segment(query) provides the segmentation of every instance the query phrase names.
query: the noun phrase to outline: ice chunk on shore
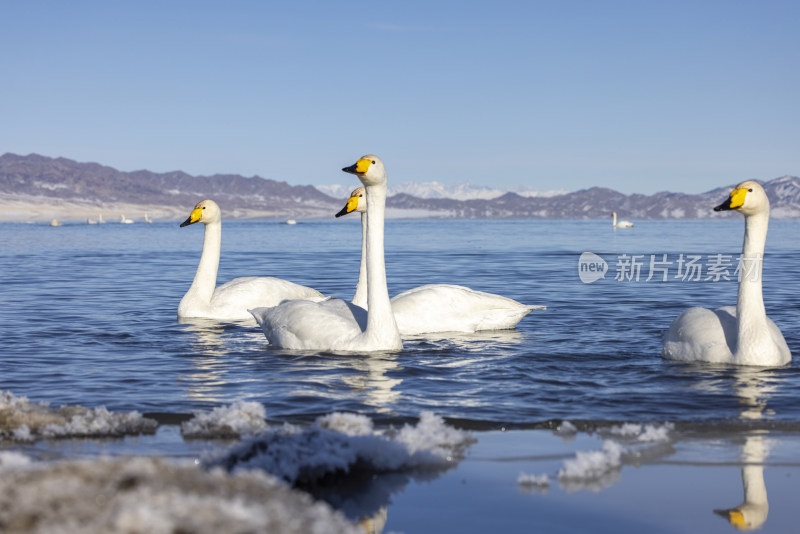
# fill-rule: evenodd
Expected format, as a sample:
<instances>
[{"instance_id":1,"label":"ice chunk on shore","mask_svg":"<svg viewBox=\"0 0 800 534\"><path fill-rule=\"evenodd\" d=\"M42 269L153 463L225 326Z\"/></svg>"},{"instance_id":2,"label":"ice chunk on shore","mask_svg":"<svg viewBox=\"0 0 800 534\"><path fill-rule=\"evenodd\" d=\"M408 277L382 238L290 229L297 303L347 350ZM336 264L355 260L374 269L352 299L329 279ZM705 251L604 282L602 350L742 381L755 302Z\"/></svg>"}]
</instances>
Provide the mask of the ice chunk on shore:
<instances>
[{"instance_id":1,"label":"ice chunk on shore","mask_svg":"<svg viewBox=\"0 0 800 534\"><path fill-rule=\"evenodd\" d=\"M316 420L316 424L321 427L340 432L350 436L359 436L370 435L374 433L374 426L372 420L364 415L339 412L335 412L321 417Z\"/></svg>"},{"instance_id":2,"label":"ice chunk on shore","mask_svg":"<svg viewBox=\"0 0 800 534\"><path fill-rule=\"evenodd\" d=\"M517 481L518 485L524 488L545 488L550 486L550 477L546 474L537 475L520 472Z\"/></svg>"},{"instance_id":3,"label":"ice chunk on shore","mask_svg":"<svg viewBox=\"0 0 800 534\"><path fill-rule=\"evenodd\" d=\"M622 464L622 455L625 451L625 448L617 442L610 440L606 440L603 444L602 450L598 451L577 451L574 459L565 460L563 468L559 470L558 474L559 480L588 480L599 479L611 471L619 469Z\"/></svg>"},{"instance_id":4,"label":"ice chunk on shore","mask_svg":"<svg viewBox=\"0 0 800 534\"><path fill-rule=\"evenodd\" d=\"M288 488L273 477L259 472L228 474L221 470L207 471L195 465L171 463L157 458L129 458L125 459L86 461L64 461L53 463L38 463L18 469L4 470L0 482L0 524L5 534L36 532L57 532L65 534L121 532L133 534L185 532L214 534L225 532L337 533L357 534L359 530L326 504L313 501L310 496Z\"/></svg>"},{"instance_id":5,"label":"ice chunk on shore","mask_svg":"<svg viewBox=\"0 0 800 534\"><path fill-rule=\"evenodd\" d=\"M374 472L387 472L418 469L446 469L453 465L453 460L460 458L466 446L473 441L470 434L447 425L442 418L428 412L423 412L417 425L405 425L399 430L390 429L382 433L372 429L372 422L363 416L333 414L320 418L307 428L286 425L276 430L269 430L260 435L246 440L221 454L214 455L206 459L206 465L222 466L229 470L262 469L291 483L307 483L337 472L348 473L355 469Z\"/></svg>"},{"instance_id":6,"label":"ice chunk on shore","mask_svg":"<svg viewBox=\"0 0 800 534\"><path fill-rule=\"evenodd\" d=\"M576 426L568 420L564 420L558 427L555 431L558 434L576 434L578 431Z\"/></svg>"},{"instance_id":7,"label":"ice chunk on shore","mask_svg":"<svg viewBox=\"0 0 800 534\"><path fill-rule=\"evenodd\" d=\"M626 423L620 426L614 426L608 431L614 435L630 439L634 439L643 442L657 442L668 441L670 433L674 428L674 423L666 423L660 426L649 424L644 425L631 423Z\"/></svg>"},{"instance_id":8,"label":"ice chunk on shore","mask_svg":"<svg viewBox=\"0 0 800 534\"><path fill-rule=\"evenodd\" d=\"M13 451L0 451L0 470L25 466L29 465L31 461L29 457L23 454Z\"/></svg>"},{"instance_id":9,"label":"ice chunk on shore","mask_svg":"<svg viewBox=\"0 0 800 534\"><path fill-rule=\"evenodd\" d=\"M45 438L120 436L155 432L157 425L156 421L144 417L136 411L116 413L108 411L105 407L89 408L77 405L53 408L46 402L32 403L25 396L17 397L10 392L0 392L0 440L29 441Z\"/></svg>"},{"instance_id":10,"label":"ice chunk on shore","mask_svg":"<svg viewBox=\"0 0 800 534\"><path fill-rule=\"evenodd\" d=\"M232 404L215 408L210 412L195 412L193 418L181 424L181 432L184 438L192 439L237 438L244 436L257 434L267 429L266 415L264 407L261 403L253 402L238 401Z\"/></svg>"}]
</instances>

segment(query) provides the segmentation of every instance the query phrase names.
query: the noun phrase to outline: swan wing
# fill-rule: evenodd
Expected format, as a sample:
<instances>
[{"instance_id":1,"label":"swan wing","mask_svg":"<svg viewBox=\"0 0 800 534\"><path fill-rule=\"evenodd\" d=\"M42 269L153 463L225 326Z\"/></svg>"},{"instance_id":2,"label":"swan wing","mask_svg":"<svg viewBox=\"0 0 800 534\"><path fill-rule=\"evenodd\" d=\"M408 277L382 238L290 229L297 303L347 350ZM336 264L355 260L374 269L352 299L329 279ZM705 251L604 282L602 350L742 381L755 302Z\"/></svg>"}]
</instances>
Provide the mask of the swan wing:
<instances>
[{"instance_id":1,"label":"swan wing","mask_svg":"<svg viewBox=\"0 0 800 534\"><path fill-rule=\"evenodd\" d=\"M262 329L270 345L293 350L328 350L347 349L346 345L366 329L367 312L361 308L339 299L332 298L316 302L307 300L290 300L273 307L262 307L249 310Z\"/></svg>"},{"instance_id":2,"label":"swan wing","mask_svg":"<svg viewBox=\"0 0 800 534\"><path fill-rule=\"evenodd\" d=\"M699 361L721 363L730 363L733 359L733 350L736 345L737 334L736 309L733 305L713 310L696 307L685 310L674 320L664 338L662 357L666 359L682 361Z\"/></svg>"},{"instance_id":3,"label":"swan wing","mask_svg":"<svg viewBox=\"0 0 800 534\"><path fill-rule=\"evenodd\" d=\"M288 299L305 299L320 300L324 298L319 291L281 279L270 277L240 277L232 280L215 288L211 298L210 305L209 318L221 320L240 320L253 321L248 309L259 307L269 307L274 306Z\"/></svg>"},{"instance_id":4,"label":"swan wing","mask_svg":"<svg viewBox=\"0 0 800 534\"><path fill-rule=\"evenodd\" d=\"M792 357L791 352L780 329L771 319L767 318L768 326L771 336L779 354L779 360L776 365L784 365L790 362Z\"/></svg>"},{"instance_id":5,"label":"swan wing","mask_svg":"<svg viewBox=\"0 0 800 534\"><path fill-rule=\"evenodd\" d=\"M514 328L521 319L533 310L546 308L543 306L525 305L503 296L471 289L463 286L444 284L432 284L415 288L399 294L391 299L392 307L399 330L404 335L441 332L473 332L483 330L497 330Z\"/></svg>"}]
</instances>

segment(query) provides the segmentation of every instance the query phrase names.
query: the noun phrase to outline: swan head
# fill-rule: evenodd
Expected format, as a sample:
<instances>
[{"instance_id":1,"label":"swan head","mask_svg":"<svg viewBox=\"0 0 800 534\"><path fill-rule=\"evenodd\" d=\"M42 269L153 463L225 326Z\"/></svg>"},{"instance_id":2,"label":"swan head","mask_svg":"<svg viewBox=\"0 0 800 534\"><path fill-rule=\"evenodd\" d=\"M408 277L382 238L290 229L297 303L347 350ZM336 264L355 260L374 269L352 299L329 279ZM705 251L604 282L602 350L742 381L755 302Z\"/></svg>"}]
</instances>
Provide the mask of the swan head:
<instances>
[{"instance_id":1,"label":"swan head","mask_svg":"<svg viewBox=\"0 0 800 534\"><path fill-rule=\"evenodd\" d=\"M364 187L359 187L352 191L345 205L334 217L338 217L354 212L366 212L366 198L365 196L366 192Z\"/></svg>"},{"instance_id":2,"label":"swan head","mask_svg":"<svg viewBox=\"0 0 800 534\"><path fill-rule=\"evenodd\" d=\"M762 505L758 506L743 504L742 506L727 510L714 510L715 513L728 520L728 522L738 530L753 530L761 527L767 518L768 510L768 506Z\"/></svg>"},{"instance_id":3,"label":"swan head","mask_svg":"<svg viewBox=\"0 0 800 534\"><path fill-rule=\"evenodd\" d=\"M365 155L354 164L352 166L343 168L343 171L356 175L365 186L371 186L386 183L387 178L384 166L380 158L374 155Z\"/></svg>"},{"instance_id":4,"label":"swan head","mask_svg":"<svg viewBox=\"0 0 800 534\"><path fill-rule=\"evenodd\" d=\"M744 181L736 186L725 201L714 208L714 211L720 211L735 210L744 214L745 216L769 211L769 200L763 188L758 182L752 181Z\"/></svg>"},{"instance_id":5,"label":"swan head","mask_svg":"<svg viewBox=\"0 0 800 534\"><path fill-rule=\"evenodd\" d=\"M196 205L186 220L180 224L180 227L184 227L199 222L206 224L219 221L221 218L221 212L219 207L213 200L204 200L196 204Z\"/></svg>"}]
</instances>

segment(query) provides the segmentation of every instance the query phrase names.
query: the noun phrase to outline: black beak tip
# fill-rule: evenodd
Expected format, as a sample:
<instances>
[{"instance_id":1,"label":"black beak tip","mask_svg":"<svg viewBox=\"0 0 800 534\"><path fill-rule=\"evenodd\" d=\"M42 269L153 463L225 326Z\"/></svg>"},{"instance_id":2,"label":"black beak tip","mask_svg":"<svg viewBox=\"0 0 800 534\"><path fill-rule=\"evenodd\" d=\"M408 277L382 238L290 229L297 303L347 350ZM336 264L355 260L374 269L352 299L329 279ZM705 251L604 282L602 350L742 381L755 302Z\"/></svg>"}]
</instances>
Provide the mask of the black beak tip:
<instances>
[{"instance_id":1,"label":"black beak tip","mask_svg":"<svg viewBox=\"0 0 800 534\"><path fill-rule=\"evenodd\" d=\"M715 212L723 211L727 211L732 209L730 204L730 200L726 200L726 201L717 206L713 208Z\"/></svg>"},{"instance_id":2,"label":"black beak tip","mask_svg":"<svg viewBox=\"0 0 800 534\"><path fill-rule=\"evenodd\" d=\"M346 205L345 207L341 209L338 213L335 214L335 218L338 218L347 214L348 213Z\"/></svg>"},{"instance_id":3,"label":"black beak tip","mask_svg":"<svg viewBox=\"0 0 800 534\"><path fill-rule=\"evenodd\" d=\"M348 167L342 168L342 171L345 172L352 174L358 174L356 167L356 165L355 164Z\"/></svg>"}]
</instances>

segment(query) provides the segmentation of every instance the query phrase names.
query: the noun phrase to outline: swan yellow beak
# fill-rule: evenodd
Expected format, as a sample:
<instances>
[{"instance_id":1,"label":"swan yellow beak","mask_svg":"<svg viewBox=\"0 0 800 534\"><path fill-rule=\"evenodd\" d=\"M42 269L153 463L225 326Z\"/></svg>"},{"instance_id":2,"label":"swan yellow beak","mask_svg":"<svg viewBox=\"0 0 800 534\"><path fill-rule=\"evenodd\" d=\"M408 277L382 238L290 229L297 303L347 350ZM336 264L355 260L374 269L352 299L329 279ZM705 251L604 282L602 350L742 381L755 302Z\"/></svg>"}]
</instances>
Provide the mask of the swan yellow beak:
<instances>
[{"instance_id":1,"label":"swan yellow beak","mask_svg":"<svg viewBox=\"0 0 800 534\"><path fill-rule=\"evenodd\" d=\"M737 209L743 206L746 195L750 190L746 188L739 188L733 190L726 201L714 208L714 211L733 210Z\"/></svg>"},{"instance_id":2,"label":"swan yellow beak","mask_svg":"<svg viewBox=\"0 0 800 534\"><path fill-rule=\"evenodd\" d=\"M184 227L195 223L199 221L202 215L202 208L195 208L190 214L188 218L184 222L180 224L180 227Z\"/></svg>"},{"instance_id":3,"label":"swan yellow beak","mask_svg":"<svg viewBox=\"0 0 800 534\"><path fill-rule=\"evenodd\" d=\"M370 160L365 158L361 158L352 166L341 169L346 172L360 176L365 175L367 171L373 162Z\"/></svg>"},{"instance_id":4,"label":"swan yellow beak","mask_svg":"<svg viewBox=\"0 0 800 534\"><path fill-rule=\"evenodd\" d=\"M337 218L350 213L356 210L358 206L358 202L359 196L352 196L347 200L346 205L334 216Z\"/></svg>"},{"instance_id":5,"label":"swan yellow beak","mask_svg":"<svg viewBox=\"0 0 800 534\"><path fill-rule=\"evenodd\" d=\"M723 510L714 510L715 513L727 519L731 525L739 529L743 529L747 527L747 523L741 510L734 508L735 509Z\"/></svg>"}]
</instances>

